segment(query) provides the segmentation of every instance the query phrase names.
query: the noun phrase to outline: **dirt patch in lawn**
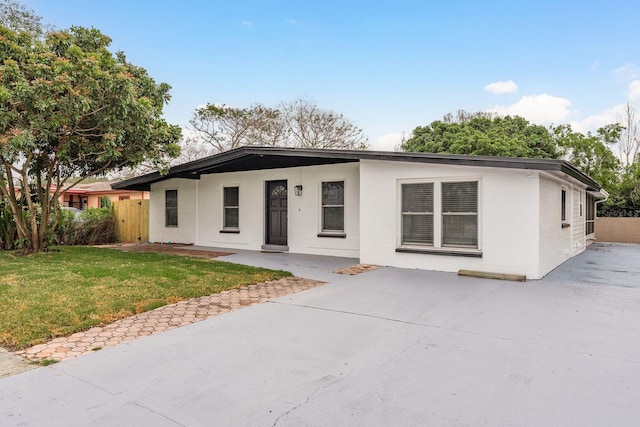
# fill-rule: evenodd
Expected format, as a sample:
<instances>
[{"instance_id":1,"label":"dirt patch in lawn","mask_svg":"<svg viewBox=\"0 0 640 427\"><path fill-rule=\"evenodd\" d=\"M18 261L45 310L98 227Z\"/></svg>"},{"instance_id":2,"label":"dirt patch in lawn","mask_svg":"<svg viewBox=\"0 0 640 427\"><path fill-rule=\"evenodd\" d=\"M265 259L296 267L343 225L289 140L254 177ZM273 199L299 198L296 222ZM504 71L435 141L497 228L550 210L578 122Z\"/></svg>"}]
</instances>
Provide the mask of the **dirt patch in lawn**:
<instances>
[{"instance_id":1,"label":"dirt patch in lawn","mask_svg":"<svg viewBox=\"0 0 640 427\"><path fill-rule=\"evenodd\" d=\"M232 252L221 252L210 250L202 250L193 248L193 245L187 244L175 244L153 243L121 243L123 244L105 245L100 246L125 251L162 253L191 256L195 257L210 258L216 258L221 256L232 255Z\"/></svg>"}]
</instances>

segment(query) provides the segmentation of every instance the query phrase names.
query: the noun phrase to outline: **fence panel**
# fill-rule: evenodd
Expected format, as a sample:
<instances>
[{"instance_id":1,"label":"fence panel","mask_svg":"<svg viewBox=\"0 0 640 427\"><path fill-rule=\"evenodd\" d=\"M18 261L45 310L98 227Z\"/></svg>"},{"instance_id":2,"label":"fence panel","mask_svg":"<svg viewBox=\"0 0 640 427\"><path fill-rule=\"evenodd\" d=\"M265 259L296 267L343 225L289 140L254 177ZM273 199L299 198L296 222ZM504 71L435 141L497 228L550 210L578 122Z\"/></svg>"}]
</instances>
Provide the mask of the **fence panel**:
<instances>
[{"instance_id":1,"label":"fence panel","mask_svg":"<svg viewBox=\"0 0 640 427\"><path fill-rule=\"evenodd\" d=\"M149 200L134 200L125 200L113 202L113 206L116 219L116 237L119 242L148 242L149 238Z\"/></svg>"},{"instance_id":2,"label":"fence panel","mask_svg":"<svg viewBox=\"0 0 640 427\"><path fill-rule=\"evenodd\" d=\"M608 242L633 243L640 243L640 218L610 217L598 217L595 222L595 237L597 241Z\"/></svg>"}]
</instances>

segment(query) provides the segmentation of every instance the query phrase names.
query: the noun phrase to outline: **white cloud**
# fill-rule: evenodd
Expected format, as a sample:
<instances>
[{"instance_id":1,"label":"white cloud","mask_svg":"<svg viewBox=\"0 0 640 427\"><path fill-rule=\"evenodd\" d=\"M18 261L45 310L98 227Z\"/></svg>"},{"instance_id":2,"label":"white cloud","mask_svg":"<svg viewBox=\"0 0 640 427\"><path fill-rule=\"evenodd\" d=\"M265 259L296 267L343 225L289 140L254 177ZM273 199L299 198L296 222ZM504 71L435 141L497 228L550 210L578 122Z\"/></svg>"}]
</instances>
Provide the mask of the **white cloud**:
<instances>
[{"instance_id":1,"label":"white cloud","mask_svg":"<svg viewBox=\"0 0 640 427\"><path fill-rule=\"evenodd\" d=\"M391 133L385 134L379 137L373 142L370 145L370 149L376 151L395 151L399 146L402 140L405 135L402 131L398 133Z\"/></svg>"},{"instance_id":2,"label":"white cloud","mask_svg":"<svg viewBox=\"0 0 640 427\"><path fill-rule=\"evenodd\" d=\"M503 115L520 116L525 118L533 123L544 125L565 123L571 112L569 108L571 103L568 99L545 94L524 96L516 103L509 105L498 105L487 111Z\"/></svg>"},{"instance_id":3,"label":"white cloud","mask_svg":"<svg viewBox=\"0 0 640 427\"><path fill-rule=\"evenodd\" d=\"M287 22L291 25L298 25L298 21L295 19L288 19Z\"/></svg>"},{"instance_id":4,"label":"white cloud","mask_svg":"<svg viewBox=\"0 0 640 427\"><path fill-rule=\"evenodd\" d=\"M612 71L613 76L620 81L625 81L634 80L638 78L638 70L633 64L629 63L616 69Z\"/></svg>"},{"instance_id":5,"label":"white cloud","mask_svg":"<svg viewBox=\"0 0 640 427\"><path fill-rule=\"evenodd\" d=\"M242 21L241 24L247 28L253 28L253 23L249 21Z\"/></svg>"},{"instance_id":6,"label":"white cloud","mask_svg":"<svg viewBox=\"0 0 640 427\"><path fill-rule=\"evenodd\" d=\"M573 121L570 123L573 129L581 133L594 132L601 127L610 124L616 123L621 121L625 114L626 104L618 104L599 113L588 116L584 119L579 121Z\"/></svg>"},{"instance_id":7,"label":"white cloud","mask_svg":"<svg viewBox=\"0 0 640 427\"><path fill-rule=\"evenodd\" d=\"M496 94L515 93L518 88L517 84L512 80L506 81L500 81L491 83L484 87L484 90Z\"/></svg>"},{"instance_id":8,"label":"white cloud","mask_svg":"<svg viewBox=\"0 0 640 427\"><path fill-rule=\"evenodd\" d=\"M626 103L616 105L610 108L606 109L599 113L590 115L579 121L573 121L570 123L573 129L582 133L593 132L602 127L609 124L620 122L626 114ZM637 103L640 99L640 80L634 80L629 83L627 94L629 103Z\"/></svg>"},{"instance_id":9,"label":"white cloud","mask_svg":"<svg viewBox=\"0 0 640 427\"><path fill-rule=\"evenodd\" d=\"M628 97L630 101L640 101L640 80L635 80L629 83L628 93Z\"/></svg>"}]
</instances>

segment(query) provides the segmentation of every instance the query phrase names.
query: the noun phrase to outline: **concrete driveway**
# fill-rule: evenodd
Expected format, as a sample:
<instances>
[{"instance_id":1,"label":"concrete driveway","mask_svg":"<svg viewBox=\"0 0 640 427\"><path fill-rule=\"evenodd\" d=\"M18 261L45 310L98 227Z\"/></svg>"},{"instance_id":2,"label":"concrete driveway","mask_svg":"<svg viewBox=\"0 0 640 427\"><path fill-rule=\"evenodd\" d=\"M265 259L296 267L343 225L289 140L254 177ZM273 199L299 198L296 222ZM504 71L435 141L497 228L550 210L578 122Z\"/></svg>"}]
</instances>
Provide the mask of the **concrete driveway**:
<instances>
[{"instance_id":1,"label":"concrete driveway","mask_svg":"<svg viewBox=\"0 0 640 427\"><path fill-rule=\"evenodd\" d=\"M518 426L637 426L640 395L640 289L621 286L594 286L553 279L520 283L457 277L453 274L385 268L353 276L331 275L332 268L344 266L344 259L298 257L294 255L244 253L229 258L239 261L287 266L296 273L307 271L331 281L326 285L150 337L0 380L0 425L100 425L209 426L216 425L265 426L379 425Z\"/></svg>"}]
</instances>

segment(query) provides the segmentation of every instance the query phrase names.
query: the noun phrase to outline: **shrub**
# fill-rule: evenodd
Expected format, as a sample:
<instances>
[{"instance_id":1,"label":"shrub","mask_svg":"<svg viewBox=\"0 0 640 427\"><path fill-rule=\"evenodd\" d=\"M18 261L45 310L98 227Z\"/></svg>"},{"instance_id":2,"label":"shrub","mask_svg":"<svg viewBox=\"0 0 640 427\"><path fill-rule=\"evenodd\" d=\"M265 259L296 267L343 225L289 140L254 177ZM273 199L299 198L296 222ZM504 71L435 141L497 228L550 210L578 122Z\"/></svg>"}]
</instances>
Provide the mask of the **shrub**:
<instances>
[{"instance_id":1,"label":"shrub","mask_svg":"<svg viewBox=\"0 0 640 427\"><path fill-rule=\"evenodd\" d=\"M78 218L74 218L69 222L64 223L61 228L62 233L60 243L70 245L90 245L114 243L116 238L115 233L115 217L111 208L87 208Z\"/></svg>"}]
</instances>

